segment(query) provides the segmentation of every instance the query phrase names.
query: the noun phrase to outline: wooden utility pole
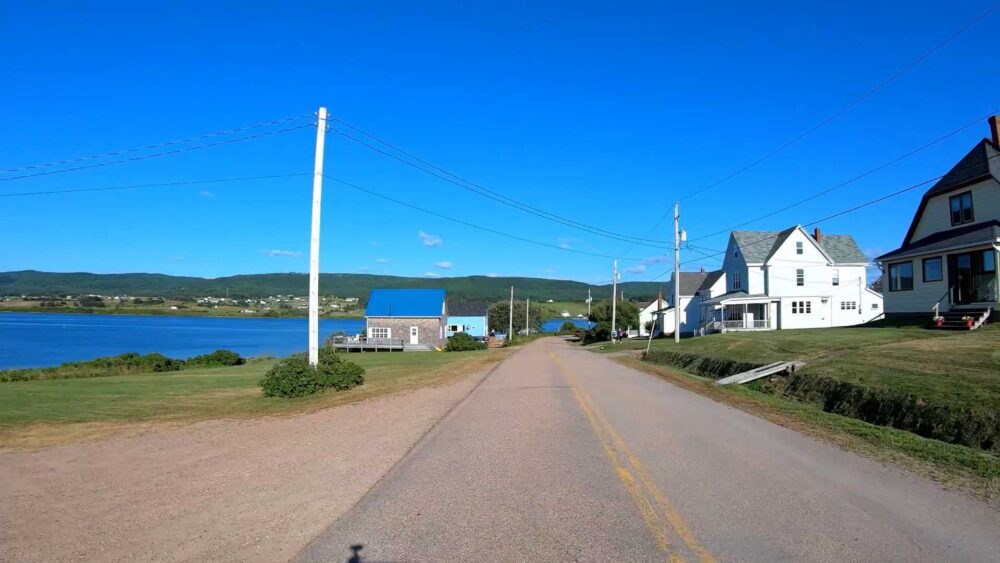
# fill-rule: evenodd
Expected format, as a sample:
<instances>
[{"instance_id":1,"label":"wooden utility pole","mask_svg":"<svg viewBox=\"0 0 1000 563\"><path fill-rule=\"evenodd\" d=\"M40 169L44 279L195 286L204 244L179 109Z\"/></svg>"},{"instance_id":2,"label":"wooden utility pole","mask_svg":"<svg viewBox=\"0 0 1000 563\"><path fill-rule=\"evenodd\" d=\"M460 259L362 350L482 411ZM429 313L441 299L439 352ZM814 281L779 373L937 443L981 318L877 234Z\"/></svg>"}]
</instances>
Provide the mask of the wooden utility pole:
<instances>
[{"instance_id":1,"label":"wooden utility pole","mask_svg":"<svg viewBox=\"0 0 1000 563\"><path fill-rule=\"evenodd\" d=\"M326 128L327 112L326 107L320 107L318 112L313 184L312 217L310 247L309 306L308 335L309 348L308 352L310 366L318 366L319 351L319 257L323 167L324 145Z\"/></svg>"},{"instance_id":2,"label":"wooden utility pole","mask_svg":"<svg viewBox=\"0 0 1000 563\"><path fill-rule=\"evenodd\" d=\"M617 268L617 259L615 259L613 263L613 283L612 316L611 339L612 343L615 342L616 332L616 307L618 295L617 294L617 282L619 274Z\"/></svg>"},{"instance_id":3,"label":"wooden utility pole","mask_svg":"<svg viewBox=\"0 0 1000 563\"><path fill-rule=\"evenodd\" d=\"M680 263L680 238L679 215L679 202L675 202L674 211L674 280L673 295L674 321L674 337L675 343L679 343L680 337L680 273L679 269Z\"/></svg>"},{"instance_id":4,"label":"wooden utility pole","mask_svg":"<svg viewBox=\"0 0 1000 563\"><path fill-rule=\"evenodd\" d=\"M507 334L507 341L510 342L512 338L513 326L513 304L514 290L514 286L511 286L510 300L509 309L509 326Z\"/></svg>"}]
</instances>

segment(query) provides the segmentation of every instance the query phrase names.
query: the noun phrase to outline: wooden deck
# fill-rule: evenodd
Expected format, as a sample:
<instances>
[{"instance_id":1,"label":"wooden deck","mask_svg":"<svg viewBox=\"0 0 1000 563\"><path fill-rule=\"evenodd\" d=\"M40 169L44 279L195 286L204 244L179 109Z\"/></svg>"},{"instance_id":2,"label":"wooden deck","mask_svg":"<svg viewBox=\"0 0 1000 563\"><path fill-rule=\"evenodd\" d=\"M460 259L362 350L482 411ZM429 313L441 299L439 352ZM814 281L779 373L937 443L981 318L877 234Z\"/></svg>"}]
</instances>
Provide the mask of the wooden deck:
<instances>
[{"instance_id":1,"label":"wooden deck","mask_svg":"<svg viewBox=\"0 0 1000 563\"><path fill-rule=\"evenodd\" d=\"M335 339L330 345L335 349L342 351L351 352L355 351L359 352L374 351L372 352L387 351L404 351L406 345L406 341L402 339L389 339L358 337L343 337Z\"/></svg>"}]
</instances>

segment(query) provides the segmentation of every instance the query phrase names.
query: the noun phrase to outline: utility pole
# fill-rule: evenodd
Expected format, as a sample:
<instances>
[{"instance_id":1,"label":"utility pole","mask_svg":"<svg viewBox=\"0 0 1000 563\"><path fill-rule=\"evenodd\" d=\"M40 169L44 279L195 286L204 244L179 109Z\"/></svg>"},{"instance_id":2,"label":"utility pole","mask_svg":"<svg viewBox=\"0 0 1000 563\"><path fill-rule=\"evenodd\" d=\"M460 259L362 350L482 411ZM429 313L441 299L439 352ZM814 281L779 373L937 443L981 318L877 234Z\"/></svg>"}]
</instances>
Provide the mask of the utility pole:
<instances>
[{"instance_id":1,"label":"utility pole","mask_svg":"<svg viewBox=\"0 0 1000 563\"><path fill-rule=\"evenodd\" d=\"M614 264L613 277L612 321L612 334L611 339L613 344L615 340L616 328L616 315L617 293L617 281L618 279L617 262L616 258L613 263Z\"/></svg>"},{"instance_id":2,"label":"utility pole","mask_svg":"<svg viewBox=\"0 0 1000 563\"><path fill-rule=\"evenodd\" d=\"M514 290L514 286L511 286L511 292L509 310L509 327L507 335L507 341L510 342L512 338L513 326L513 304Z\"/></svg>"},{"instance_id":3,"label":"utility pole","mask_svg":"<svg viewBox=\"0 0 1000 563\"><path fill-rule=\"evenodd\" d=\"M526 336L530 336L530 325L529 321L530 315L530 299L526 298Z\"/></svg>"},{"instance_id":4,"label":"utility pole","mask_svg":"<svg viewBox=\"0 0 1000 563\"><path fill-rule=\"evenodd\" d=\"M674 274L673 295L674 317L674 339L675 343L679 343L680 337L680 287L679 289L680 277L679 267L680 265L680 238L679 215L679 202L675 202L674 211Z\"/></svg>"},{"instance_id":5,"label":"utility pole","mask_svg":"<svg viewBox=\"0 0 1000 563\"><path fill-rule=\"evenodd\" d=\"M314 367L318 365L319 355L319 262L320 230L324 145L327 115L326 107L320 107L318 112L313 184L312 217L310 247L309 308L308 332L309 336L309 364Z\"/></svg>"}]
</instances>

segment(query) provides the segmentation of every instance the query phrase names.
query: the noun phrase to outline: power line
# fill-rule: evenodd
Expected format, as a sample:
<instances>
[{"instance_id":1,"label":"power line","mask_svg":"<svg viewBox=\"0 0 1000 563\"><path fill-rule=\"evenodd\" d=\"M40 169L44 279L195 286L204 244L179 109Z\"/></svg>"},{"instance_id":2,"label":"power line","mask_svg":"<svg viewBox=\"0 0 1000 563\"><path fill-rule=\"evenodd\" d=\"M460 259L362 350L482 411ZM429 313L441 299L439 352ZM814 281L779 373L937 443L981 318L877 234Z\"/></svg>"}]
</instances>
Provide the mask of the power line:
<instances>
[{"instance_id":1,"label":"power line","mask_svg":"<svg viewBox=\"0 0 1000 563\"><path fill-rule=\"evenodd\" d=\"M894 73L886 79L815 125L766 154L724 177L680 197L678 201L685 200L724 183L753 168L797 143L807 136L830 123L879 91L922 62L990 15L1000 4L996 3L979 15L966 25L934 46L910 63ZM644 238L648 238L670 213L668 212L661 216ZM628 253L633 247L629 247L624 254Z\"/></svg>"},{"instance_id":2,"label":"power line","mask_svg":"<svg viewBox=\"0 0 1000 563\"><path fill-rule=\"evenodd\" d=\"M18 197L85 192L110 191L162 187L168 187L241 181L245 181L286 178L312 175L308 173L292 173L286 174L239 177L169 182L100 187L76 188L57 190L11 193L2 193L0 197Z\"/></svg>"},{"instance_id":3,"label":"power line","mask_svg":"<svg viewBox=\"0 0 1000 563\"><path fill-rule=\"evenodd\" d=\"M81 162L91 160L116 156L128 153L156 149L168 146L187 143L205 139L283 123L309 117L313 114L302 114L253 124L242 127L222 130L191 137L114 151L68 159L4 169L0 169L0 173L15 172Z\"/></svg>"},{"instance_id":4,"label":"power line","mask_svg":"<svg viewBox=\"0 0 1000 563\"><path fill-rule=\"evenodd\" d=\"M427 161L413 155L397 147L338 118L331 119L342 124L420 163L420 165L384 150L335 127L331 127L330 130L375 152L383 155L466 190L516 209L556 223L603 237L633 244L658 248L666 248L667 241L649 239L620 234L583 223L549 212L514 199L461 177Z\"/></svg>"},{"instance_id":5,"label":"power line","mask_svg":"<svg viewBox=\"0 0 1000 563\"><path fill-rule=\"evenodd\" d=\"M812 226L859 210L929 184L940 180L948 174L944 174L900 189L841 211L832 214L816 220L803 224L803 227ZM778 232L747 243L743 246L749 246L773 240L780 236L780 232ZM671 268L657 275L649 281L654 281L674 270ZM705 256L710 258L724 254L727 251L721 251ZM1000 155L994 155L986 159L987 161L991 159L1000 157ZM679 265L683 265L693 261L684 261ZM971 168L971 166L962 168Z\"/></svg>"},{"instance_id":6,"label":"power line","mask_svg":"<svg viewBox=\"0 0 1000 563\"><path fill-rule=\"evenodd\" d=\"M97 163L63 169L40 172L4 178L0 178L0 182L34 177L51 175L131 162L167 156L241 142L277 135L301 129L315 127L311 122L307 124L270 131L247 136L177 149L146 155L138 156L107 162Z\"/></svg>"},{"instance_id":7,"label":"power line","mask_svg":"<svg viewBox=\"0 0 1000 563\"><path fill-rule=\"evenodd\" d=\"M815 125L768 153L725 177L679 198L681 200L687 199L725 182L763 162L793 145L817 130L827 125L845 113L873 95L928 58L955 39L973 27L992 13L1000 4L996 3L979 15L966 25L940 42L908 64L891 75L880 83Z\"/></svg>"},{"instance_id":8,"label":"power line","mask_svg":"<svg viewBox=\"0 0 1000 563\"><path fill-rule=\"evenodd\" d=\"M963 125L957 129L951 131L906 153L884 163L850 179L813 194L803 199L768 213L718 231L698 237L691 240L702 240L773 216L818 198L862 179L918 153L979 123L984 119L996 113L999 109Z\"/></svg>"},{"instance_id":9,"label":"power line","mask_svg":"<svg viewBox=\"0 0 1000 563\"><path fill-rule=\"evenodd\" d=\"M344 186L399 205L430 215L472 228L520 241L561 251L603 258L613 259L613 256L590 252L556 245L530 239L485 227L420 207L410 203L402 201L378 192L329 175L324 173L323 177Z\"/></svg>"}]
</instances>

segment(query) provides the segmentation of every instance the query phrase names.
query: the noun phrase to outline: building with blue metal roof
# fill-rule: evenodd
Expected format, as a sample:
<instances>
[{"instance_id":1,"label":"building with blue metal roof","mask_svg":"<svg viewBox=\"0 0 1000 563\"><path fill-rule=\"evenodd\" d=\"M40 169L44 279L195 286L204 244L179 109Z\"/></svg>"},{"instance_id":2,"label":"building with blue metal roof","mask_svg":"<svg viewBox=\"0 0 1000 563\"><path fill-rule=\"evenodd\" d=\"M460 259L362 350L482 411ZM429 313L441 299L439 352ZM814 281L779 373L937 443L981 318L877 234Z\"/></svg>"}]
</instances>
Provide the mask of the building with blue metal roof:
<instances>
[{"instance_id":1,"label":"building with blue metal roof","mask_svg":"<svg viewBox=\"0 0 1000 563\"><path fill-rule=\"evenodd\" d=\"M365 315L367 336L370 341L376 341L380 339L402 341L406 350L427 350L443 347L445 342L445 325L448 313L445 289L373 289L370 293Z\"/></svg>"}]
</instances>

